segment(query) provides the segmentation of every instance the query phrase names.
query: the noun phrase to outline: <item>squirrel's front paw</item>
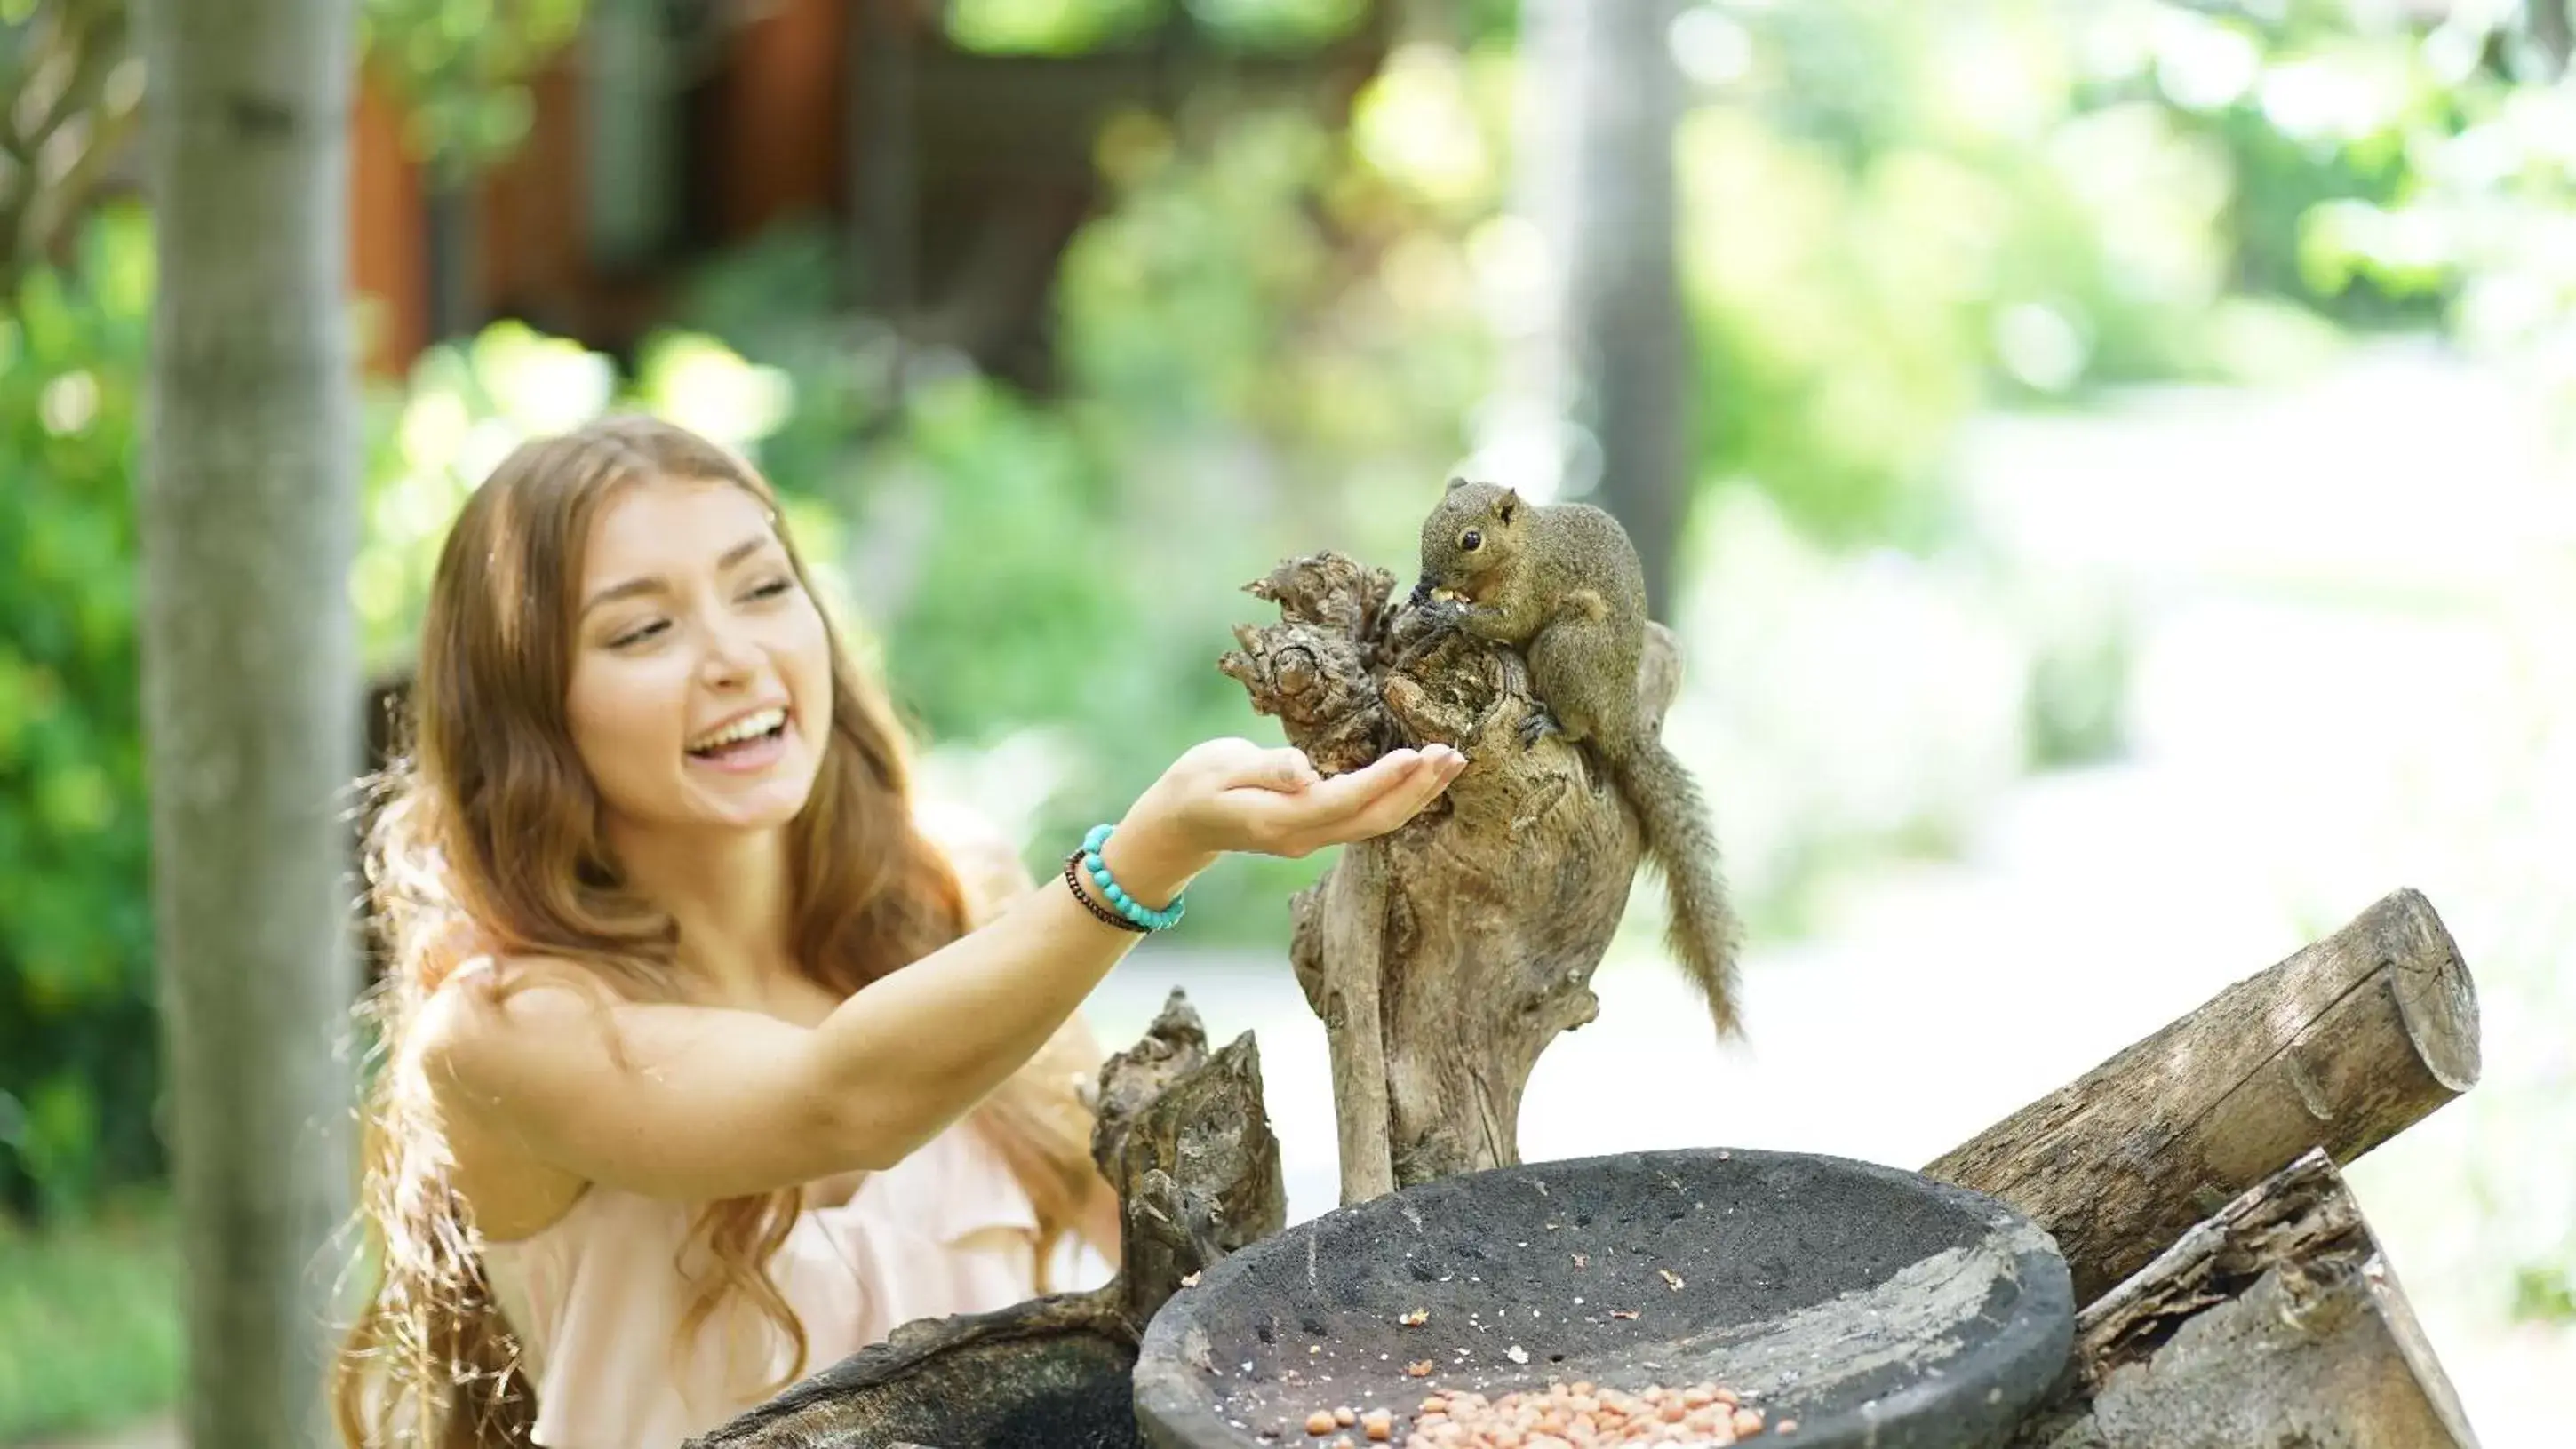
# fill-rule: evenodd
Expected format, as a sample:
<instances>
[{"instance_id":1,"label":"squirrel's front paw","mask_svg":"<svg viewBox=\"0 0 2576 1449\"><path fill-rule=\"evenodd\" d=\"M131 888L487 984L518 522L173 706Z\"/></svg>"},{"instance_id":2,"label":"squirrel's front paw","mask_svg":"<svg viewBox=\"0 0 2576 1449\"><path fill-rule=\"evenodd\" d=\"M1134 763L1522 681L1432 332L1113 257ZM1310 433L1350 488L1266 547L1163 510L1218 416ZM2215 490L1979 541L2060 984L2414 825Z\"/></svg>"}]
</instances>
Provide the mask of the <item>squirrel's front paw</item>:
<instances>
[{"instance_id":1,"label":"squirrel's front paw","mask_svg":"<svg viewBox=\"0 0 2576 1449\"><path fill-rule=\"evenodd\" d=\"M1529 714L1524 717L1519 726L1520 739L1524 749L1534 748L1539 740L1548 735L1562 733L1562 724L1544 704L1534 704Z\"/></svg>"}]
</instances>

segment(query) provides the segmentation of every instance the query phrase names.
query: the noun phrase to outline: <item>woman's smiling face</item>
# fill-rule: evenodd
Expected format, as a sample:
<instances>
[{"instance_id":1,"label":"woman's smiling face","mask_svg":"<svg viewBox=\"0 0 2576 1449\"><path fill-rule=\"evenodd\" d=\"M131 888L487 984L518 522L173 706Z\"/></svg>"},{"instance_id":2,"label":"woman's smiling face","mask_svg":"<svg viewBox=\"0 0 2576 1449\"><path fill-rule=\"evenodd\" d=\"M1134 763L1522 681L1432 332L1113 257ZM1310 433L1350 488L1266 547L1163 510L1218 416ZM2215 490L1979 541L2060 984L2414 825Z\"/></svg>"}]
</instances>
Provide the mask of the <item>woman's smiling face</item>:
<instances>
[{"instance_id":1,"label":"woman's smiling face","mask_svg":"<svg viewBox=\"0 0 2576 1449\"><path fill-rule=\"evenodd\" d=\"M620 487L602 505L590 529L580 582L567 703L572 741L609 814L628 827L769 829L785 825L806 805L831 729L831 648L823 617L795 573L760 500L725 481L653 480Z\"/></svg>"}]
</instances>

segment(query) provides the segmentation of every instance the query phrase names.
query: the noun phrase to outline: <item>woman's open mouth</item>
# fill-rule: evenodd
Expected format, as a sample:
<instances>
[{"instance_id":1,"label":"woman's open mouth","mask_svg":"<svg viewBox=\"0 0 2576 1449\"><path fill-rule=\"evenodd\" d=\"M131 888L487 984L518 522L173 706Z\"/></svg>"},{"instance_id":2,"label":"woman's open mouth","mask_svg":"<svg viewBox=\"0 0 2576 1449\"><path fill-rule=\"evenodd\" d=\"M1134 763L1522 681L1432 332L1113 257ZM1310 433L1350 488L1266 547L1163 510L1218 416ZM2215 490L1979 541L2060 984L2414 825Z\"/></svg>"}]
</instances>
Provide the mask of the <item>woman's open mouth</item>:
<instances>
[{"instance_id":1,"label":"woman's open mouth","mask_svg":"<svg viewBox=\"0 0 2576 1449\"><path fill-rule=\"evenodd\" d=\"M766 768L783 755L789 719L788 711L781 707L770 707L739 717L695 739L685 747L691 762L730 772L751 772Z\"/></svg>"}]
</instances>

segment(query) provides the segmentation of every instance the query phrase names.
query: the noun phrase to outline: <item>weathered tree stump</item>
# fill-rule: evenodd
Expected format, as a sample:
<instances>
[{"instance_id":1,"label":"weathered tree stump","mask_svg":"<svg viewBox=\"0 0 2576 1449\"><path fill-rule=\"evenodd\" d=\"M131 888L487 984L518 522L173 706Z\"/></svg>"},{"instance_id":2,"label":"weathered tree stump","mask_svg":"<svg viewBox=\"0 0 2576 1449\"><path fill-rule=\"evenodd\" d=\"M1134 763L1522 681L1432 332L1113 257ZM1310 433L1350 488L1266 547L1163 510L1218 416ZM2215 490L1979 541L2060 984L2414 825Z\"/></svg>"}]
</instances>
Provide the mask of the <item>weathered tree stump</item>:
<instances>
[{"instance_id":1,"label":"weathered tree stump","mask_svg":"<svg viewBox=\"0 0 2576 1449\"><path fill-rule=\"evenodd\" d=\"M2014 1449L2468 1449L2476 1443L2454 1391L2432 1353L2394 1274L2329 1156L2317 1148L2236 1199L2079 1316L2074 1370L2058 1403L2023 1425Z\"/></svg>"},{"instance_id":2,"label":"weathered tree stump","mask_svg":"<svg viewBox=\"0 0 2576 1449\"><path fill-rule=\"evenodd\" d=\"M2054 1234L2072 1269L2078 1303L2089 1302L2147 1262L2218 1207L2315 1148L2347 1164L2471 1087L2481 1071L2474 985L2448 932L2422 895L2403 889L2382 899L2342 929L2244 981L1926 1166L1926 1175L2002 1197Z\"/></svg>"},{"instance_id":3,"label":"weathered tree stump","mask_svg":"<svg viewBox=\"0 0 2576 1449\"><path fill-rule=\"evenodd\" d=\"M1102 1067L1092 1154L1121 1199L1121 1269L1098 1290L1046 1296L992 1312L914 1322L690 1444L685 1449L870 1449L909 1442L941 1449L1129 1449L1138 1444L1130 1379L1142 1329L1174 1291L1223 1256L1282 1229L1286 1213L1284 1177L1263 1101L1257 1045L1249 1031L1211 1054L1201 1020L1177 988L1143 1039Z\"/></svg>"},{"instance_id":4,"label":"weathered tree stump","mask_svg":"<svg viewBox=\"0 0 2576 1449\"><path fill-rule=\"evenodd\" d=\"M1287 561L1246 591L1280 606L1280 624L1235 629L1239 646L1218 664L1327 776L1359 768L1393 748L1449 743L1472 763L1431 808L1394 833L1346 846L1327 876L1292 901L1291 961L1301 988L1327 1031L1339 1132L1343 1204L1359 1203L1401 1186L1518 1162L1517 1120L1528 1075L1553 1038L1597 1016L1590 980L1622 919L1643 844L1633 813L1582 749L1550 734L1525 747L1519 727L1537 708L1524 662L1515 651L1436 626L1433 614L1394 597L1394 575L1330 552ZM1650 623L1640 677L1640 709L1650 733L1658 730L1679 683L1680 655L1670 632Z\"/></svg>"}]
</instances>

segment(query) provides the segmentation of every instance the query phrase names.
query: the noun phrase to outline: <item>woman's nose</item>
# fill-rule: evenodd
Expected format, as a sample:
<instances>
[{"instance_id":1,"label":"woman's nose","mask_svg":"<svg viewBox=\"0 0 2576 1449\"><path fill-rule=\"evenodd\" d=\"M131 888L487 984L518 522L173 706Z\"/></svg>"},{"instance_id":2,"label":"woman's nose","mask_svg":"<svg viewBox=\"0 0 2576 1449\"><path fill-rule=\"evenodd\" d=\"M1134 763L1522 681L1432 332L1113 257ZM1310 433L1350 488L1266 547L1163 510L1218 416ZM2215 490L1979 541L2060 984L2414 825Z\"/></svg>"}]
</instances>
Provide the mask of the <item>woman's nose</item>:
<instances>
[{"instance_id":1,"label":"woman's nose","mask_svg":"<svg viewBox=\"0 0 2576 1449\"><path fill-rule=\"evenodd\" d=\"M709 625L702 660L702 675L712 684L737 685L753 676L758 670L759 651L746 630L722 623Z\"/></svg>"}]
</instances>

